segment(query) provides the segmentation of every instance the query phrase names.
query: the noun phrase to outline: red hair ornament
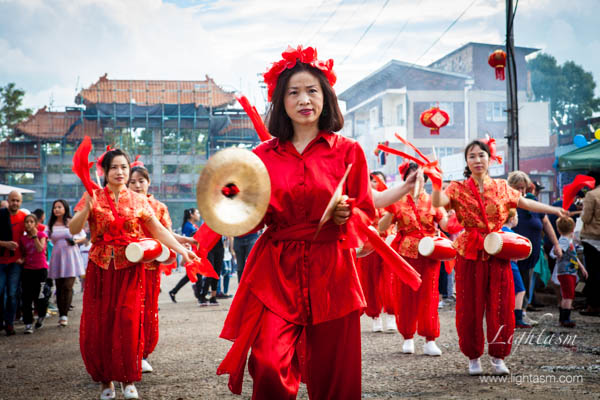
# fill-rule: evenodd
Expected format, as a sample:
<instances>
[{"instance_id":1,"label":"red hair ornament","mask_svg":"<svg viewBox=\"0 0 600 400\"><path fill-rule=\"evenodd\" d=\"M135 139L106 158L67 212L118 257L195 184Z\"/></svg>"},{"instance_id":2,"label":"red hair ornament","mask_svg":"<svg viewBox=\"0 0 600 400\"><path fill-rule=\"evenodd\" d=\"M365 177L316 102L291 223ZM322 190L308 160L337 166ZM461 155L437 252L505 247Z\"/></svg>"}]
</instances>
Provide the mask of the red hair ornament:
<instances>
[{"instance_id":1,"label":"red hair ornament","mask_svg":"<svg viewBox=\"0 0 600 400\"><path fill-rule=\"evenodd\" d=\"M496 161L498 164L502 164L503 158L497 154L497 149L496 140L488 135L486 133L486 138L480 140L484 143L486 143L489 148L490 152L490 160Z\"/></svg>"},{"instance_id":2,"label":"red hair ornament","mask_svg":"<svg viewBox=\"0 0 600 400\"><path fill-rule=\"evenodd\" d=\"M334 60L330 59L326 61L318 60L317 55L317 50L312 47L303 48L302 44L297 47L296 49L290 46L282 53L282 60L275 62L268 71L263 74L264 81L268 89L268 101L271 101L280 74L287 69L293 69L298 61L309 65L321 71L325 76L332 87L336 82L337 78L333 70Z\"/></svg>"},{"instance_id":3,"label":"red hair ornament","mask_svg":"<svg viewBox=\"0 0 600 400\"><path fill-rule=\"evenodd\" d=\"M143 162L139 160L141 157L141 155L137 155L135 158L134 163L133 161L130 165L131 170L132 169L135 167L140 167L145 168L145 166Z\"/></svg>"},{"instance_id":4,"label":"red hair ornament","mask_svg":"<svg viewBox=\"0 0 600 400\"><path fill-rule=\"evenodd\" d=\"M96 163L97 174L100 178L101 177L104 175L104 170L103 170L101 165L104 158L107 153L116 149L114 148L109 145L107 145L106 150L97 160Z\"/></svg>"}]
</instances>

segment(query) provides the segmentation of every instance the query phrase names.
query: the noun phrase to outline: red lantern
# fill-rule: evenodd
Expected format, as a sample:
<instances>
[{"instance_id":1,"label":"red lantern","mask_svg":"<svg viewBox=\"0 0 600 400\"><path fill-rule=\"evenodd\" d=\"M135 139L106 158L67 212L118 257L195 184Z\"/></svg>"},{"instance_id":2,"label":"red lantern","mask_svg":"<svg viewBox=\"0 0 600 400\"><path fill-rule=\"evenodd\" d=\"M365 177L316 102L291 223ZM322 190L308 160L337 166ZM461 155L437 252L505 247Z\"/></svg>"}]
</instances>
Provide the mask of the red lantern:
<instances>
[{"instance_id":1,"label":"red lantern","mask_svg":"<svg viewBox=\"0 0 600 400\"><path fill-rule=\"evenodd\" d=\"M444 111L437 107L433 107L421 113L420 119L421 123L425 126L429 128L431 135L439 135L439 129L444 126L448 124L450 120L448 114Z\"/></svg>"},{"instance_id":2,"label":"red lantern","mask_svg":"<svg viewBox=\"0 0 600 400\"><path fill-rule=\"evenodd\" d=\"M506 63L506 54L503 50L499 49L490 54L488 59L488 63L491 67L495 68L496 74L496 80L505 80L505 74L504 70Z\"/></svg>"}]
</instances>

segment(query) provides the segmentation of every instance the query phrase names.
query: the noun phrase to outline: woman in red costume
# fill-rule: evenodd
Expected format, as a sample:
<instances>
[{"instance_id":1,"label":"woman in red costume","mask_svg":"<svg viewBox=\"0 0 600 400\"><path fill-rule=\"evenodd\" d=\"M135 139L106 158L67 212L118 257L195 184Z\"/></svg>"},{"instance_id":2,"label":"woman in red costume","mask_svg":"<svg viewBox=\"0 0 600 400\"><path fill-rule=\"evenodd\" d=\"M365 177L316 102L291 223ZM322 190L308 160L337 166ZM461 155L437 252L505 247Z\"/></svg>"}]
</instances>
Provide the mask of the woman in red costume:
<instances>
[{"instance_id":1,"label":"woman in red costume","mask_svg":"<svg viewBox=\"0 0 600 400\"><path fill-rule=\"evenodd\" d=\"M361 373L360 314L365 304L354 260L352 234L346 225L352 212L363 212L371 219L375 214L364 152L356 141L334 133L343 127L343 118L332 86L336 79L332 69L334 60L319 61L315 49L299 47L295 49L290 47L264 76L271 102L268 117L268 130L275 137L258 146L254 151L261 159L269 172L271 181L271 199L264 221L268 228L256 243L248 259L241 282L220 336L235 342L218 369L217 374L230 374L229 389L240 395L247 354L251 348L248 368L253 380L253 399L296 399L301 377L311 399L361 399ZM350 163L351 167L343 191L351 200L338 202L333 216L316 235L318 222ZM350 204L359 210L351 211Z\"/></svg>"},{"instance_id":2,"label":"woman in red costume","mask_svg":"<svg viewBox=\"0 0 600 400\"><path fill-rule=\"evenodd\" d=\"M148 356L153 352L157 344L159 337L158 304L158 298L160 291L160 278L161 276L158 262L154 261L149 263L144 263L145 271L145 282L144 317L143 321L144 339L143 359L141 363L142 373L152 372L153 368L147 360ZM180 244L197 244L193 238L178 235L172 232L172 222L166 205L158 200L152 195L148 193L150 182L149 172L140 161L136 161L132 164L130 179L128 185L129 189L141 195L146 196L155 215L158 220L175 238ZM150 237L151 233L144 227L145 236Z\"/></svg>"},{"instance_id":3,"label":"woman in red costume","mask_svg":"<svg viewBox=\"0 0 600 400\"><path fill-rule=\"evenodd\" d=\"M484 350L483 318L485 313L487 331L488 347L494 374L508 374L509 370L503 360L510 353L515 324L513 312L514 306L514 294L512 273L509 261L490 256L483 249L483 241L486 234L501 230L510 209L518 207L534 212L555 214L563 217L567 213L561 208L549 206L520 196L520 192L511 188L504 179L491 179L488 174L490 160L501 161L496 155L494 139L472 141L465 149L465 159L467 164L464 181L451 183L443 193L439 188L434 188L432 199L434 207L444 206L455 211L459 222L465 229L454 243L458 253L456 267L456 323L460 349L469 359L469 374L474 375L482 374L482 367L479 359Z\"/></svg>"},{"instance_id":4,"label":"woman in red costume","mask_svg":"<svg viewBox=\"0 0 600 400\"><path fill-rule=\"evenodd\" d=\"M432 208L431 199L424 189L425 180L422 173L417 177L420 190L416 200L411 194L407 194L398 202L394 204L394 209L383 218L379 226L380 230L388 229L390 223L396 223L397 233L391 246L421 275L422 283L417 291L398 281L396 296L396 318L398 330L404 339L402 352L408 354L414 354L414 334L417 333L427 339L423 347L423 354L431 356L441 356L441 351L434 341L439 336L440 330L438 311L440 262L420 255L418 251L419 241L426 236L432 237L436 235L437 229L436 224L446 228L447 216L444 208ZM404 173L403 180L407 177L410 172L418 170L418 164L410 163Z\"/></svg>"},{"instance_id":5,"label":"woman in red costume","mask_svg":"<svg viewBox=\"0 0 600 400\"><path fill-rule=\"evenodd\" d=\"M93 196L86 194L77 206L78 211L68 225L71 232L80 232L85 222L89 221L92 242L86 276L80 332L80 347L84 363L93 380L102 383L101 399L115 399L115 391L112 381L120 381L125 399L138 399L138 394L133 382L141 380L141 363L144 344L142 325L143 318L145 273L142 264L132 264L125 258L125 246L132 241L145 237L144 228L162 243L180 253L187 262L198 260L196 254L186 250L156 218L147 198L127 189L130 172L130 162L125 152L117 149L107 151L99 161L105 177L104 188L93 190Z\"/></svg>"},{"instance_id":6,"label":"woman in red costume","mask_svg":"<svg viewBox=\"0 0 600 400\"><path fill-rule=\"evenodd\" d=\"M395 284L397 280L394 274L384 267L382 257L377 253L373 251L368 255L362 256L358 253L358 267L361 284L367 305L364 313L373 319L372 332L393 332L397 331L394 313L394 301ZM370 172L370 180L373 193L380 193L386 190L385 179L385 175L379 171ZM379 221L385 211L383 208L376 208L376 217L373 223L373 227L378 228ZM388 235L387 229L379 232L384 239Z\"/></svg>"}]
</instances>

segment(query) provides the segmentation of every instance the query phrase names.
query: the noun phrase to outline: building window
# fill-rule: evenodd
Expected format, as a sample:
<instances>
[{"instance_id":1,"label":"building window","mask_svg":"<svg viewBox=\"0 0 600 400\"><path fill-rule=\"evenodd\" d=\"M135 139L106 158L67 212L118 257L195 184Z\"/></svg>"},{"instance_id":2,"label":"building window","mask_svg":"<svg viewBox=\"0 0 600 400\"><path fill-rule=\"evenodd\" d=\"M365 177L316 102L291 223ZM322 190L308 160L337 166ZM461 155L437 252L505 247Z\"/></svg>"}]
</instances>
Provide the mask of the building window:
<instances>
[{"instance_id":1,"label":"building window","mask_svg":"<svg viewBox=\"0 0 600 400\"><path fill-rule=\"evenodd\" d=\"M486 121L507 121L506 111L505 113L506 106L506 102L487 102L486 105Z\"/></svg>"},{"instance_id":2,"label":"building window","mask_svg":"<svg viewBox=\"0 0 600 400\"><path fill-rule=\"evenodd\" d=\"M439 160L442 158L455 153L455 148L451 147L437 147L435 148L437 159Z\"/></svg>"},{"instance_id":3,"label":"building window","mask_svg":"<svg viewBox=\"0 0 600 400\"><path fill-rule=\"evenodd\" d=\"M430 107L439 107L439 108L447 113L449 118L449 122L446 126L450 127L454 125L454 106L452 102L436 102L434 103L430 103Z\"/></svg>"},{"instance_id":4,"label":"building window","mask_svg":"<svg viewBox=\"0 0 600 400\"><path fill-rule=\"evenodd\" d=\"M401 126L405 126L404 108L404 104L402 103L396 105L396 125Z\"/></svg>"},{"instance_id":5,"label":"building window","mask_svg":"<svg viewBox=\"0 0 600 400\"><path fill-rule=\"evenodd\" d=\"M372 128L376 128L379 126L378 113L378 108L376 107L374 107L370 109L369 118L369 128L374 129Z\"/></svg>"}]
</instances>

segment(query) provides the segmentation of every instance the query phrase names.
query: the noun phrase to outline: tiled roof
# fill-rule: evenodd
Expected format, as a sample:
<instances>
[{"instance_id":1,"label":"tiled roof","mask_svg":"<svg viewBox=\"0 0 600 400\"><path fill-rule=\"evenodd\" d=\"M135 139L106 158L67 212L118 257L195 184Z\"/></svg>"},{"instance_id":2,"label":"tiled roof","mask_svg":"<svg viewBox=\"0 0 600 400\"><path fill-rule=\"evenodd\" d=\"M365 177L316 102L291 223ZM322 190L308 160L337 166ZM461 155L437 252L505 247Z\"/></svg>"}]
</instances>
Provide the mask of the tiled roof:
<instances>
[{"instance_id":1,"label":"tiled roof","mask_svg":"<svg viewBox=\"0 0 600 400\"><path fill-rule=\"evenodd\" d=\"M30 171L40 170L40 160L38 150L29 142L22 143L5 141L0 143L0 168L11 170Z\"/></svg>"},{"instance_id":2,"label":"tiled roof","mask_svg":"<svg viewBox=\"0 0 600 400\"><path fill-rule=\"evenodd\" d=\"M140 105L171 104L192 104L206 106L220 107L235 102L234 94L223 90L210 77L206 76L206 80L200 81L139 80L116 80L108 79L106 74L88 88L81 91L74 101L79 104L116 103L122 103L126 104L133 103Z\"/></svg>"},{"instance_id":3,"label":"tiled roof","mask_svg":"<svg viewBox=\"0 0 600 400\"><path fill-rule=\"evenodd\" d=\"M76 124L81 118L81 113L78 111L54 112L48 111L43 107L25 121L19 123L16 127L16 131L34 138L45 139L61 139L68 133L68 140L81 140L85 135L89 136L93 139L102 139L102 134L93 121L84 120L84 123Z\"/></svg>"},{"instance_id":4,"label":"tiled roof","mask_svg":"<svg viewBox=\"0 0 600 400\"><path fill-rule=\"evenodd\" d=\"M241 119L232 119L230 124L229 124L220 131L219 130L219 135L223 135L235 130L240 129L247 129L254 130L254 127L252 122L248 117L244 117Z\"/></svg>"}]
</instances>

